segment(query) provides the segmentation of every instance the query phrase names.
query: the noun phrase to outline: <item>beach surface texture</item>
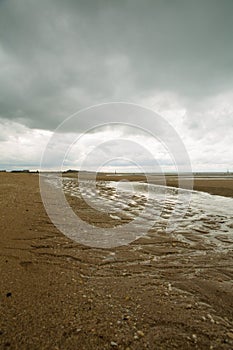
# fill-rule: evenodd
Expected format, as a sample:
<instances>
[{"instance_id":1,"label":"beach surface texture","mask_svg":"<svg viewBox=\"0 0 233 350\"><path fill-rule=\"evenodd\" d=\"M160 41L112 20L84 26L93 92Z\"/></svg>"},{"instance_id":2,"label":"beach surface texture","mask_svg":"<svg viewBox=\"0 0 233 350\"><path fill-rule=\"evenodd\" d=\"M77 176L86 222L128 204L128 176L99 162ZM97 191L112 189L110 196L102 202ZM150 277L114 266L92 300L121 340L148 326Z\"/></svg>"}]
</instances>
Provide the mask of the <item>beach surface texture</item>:
<instances>
[{"instance_id":1,"label":"beach surface texture","mask_svg":"<svg viewBox=\"0 0 233 350\"><path fill-rule=\"evenodd\" d=\"M96 248L83 245L70 239L59 231L50 220L44 208L40 193L38 174L22 174L0 173L0 349L47 349L51 350L67 349L92 350L115 349L133 350L152 349L233 349L233 213L208 216L203 209L197 225L194 224L198 214L193 208L187 218L189 226L174 234L165 234L161 228L154 227L148 234L127 245L114 248ZM98 227L112 227L120 218L103 214L91 209L80 197L74 196L67 190L67 199L73 209L83 219ZM195 180L194 188L216 195L226 196L226 202L233 199L233 180L200 178ZM172 186L177 186L176 179L170 177L167 182ZM102 176L100 182L115 180L114 178ZM143 205L143 201L138 198L132 206ZM129 180L142 181L136 175Z\"/></svg>"}]
</instances>

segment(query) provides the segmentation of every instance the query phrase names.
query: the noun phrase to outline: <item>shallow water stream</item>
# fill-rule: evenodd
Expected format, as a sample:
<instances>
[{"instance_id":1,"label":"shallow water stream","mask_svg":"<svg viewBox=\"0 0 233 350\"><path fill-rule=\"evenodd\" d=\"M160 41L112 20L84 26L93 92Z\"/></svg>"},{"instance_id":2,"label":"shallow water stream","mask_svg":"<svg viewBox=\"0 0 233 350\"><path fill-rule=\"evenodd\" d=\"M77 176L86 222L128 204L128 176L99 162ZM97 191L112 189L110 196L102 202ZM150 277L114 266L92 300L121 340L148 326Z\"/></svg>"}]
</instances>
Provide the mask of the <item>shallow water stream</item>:
<instances>
[{"instance_id":1,"label":"shallow water stream","mask_svg":"<svg viewBox=\"0 0 233 350\"><path fill-rule=\"evenodd\" d=\"M233 199L224 197L211 195L207 193L194 191L180 190L174 188L136 182L112 182L98 181L100 182L86 181L78 182L77 178L63 178L62 183L64 194L84 199L89 205L97 210L108 214L118 226L116 227L123 232L134 230L134 239L144 236L148 240L152 239L156 236L171 236L179 241L195 247L199 246L202 251L206 249L221 251L233 249ZM59 187L57 179L50 177L47 181L55 187ZM120 225L122 218L131 220L131 226L124 225ZM109 229L107 233L109 235Z\"/></svg>"}]
</instances>

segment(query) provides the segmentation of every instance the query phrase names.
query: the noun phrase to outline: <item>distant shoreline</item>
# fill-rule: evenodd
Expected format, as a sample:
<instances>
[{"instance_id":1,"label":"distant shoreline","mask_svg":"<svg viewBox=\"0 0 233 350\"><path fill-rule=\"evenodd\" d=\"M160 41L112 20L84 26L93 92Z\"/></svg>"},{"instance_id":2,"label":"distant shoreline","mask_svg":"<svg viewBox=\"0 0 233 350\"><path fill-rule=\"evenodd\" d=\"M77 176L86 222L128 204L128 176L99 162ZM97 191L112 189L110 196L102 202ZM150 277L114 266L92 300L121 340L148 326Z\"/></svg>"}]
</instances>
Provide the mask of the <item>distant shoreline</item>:
<instances>
[{"instance_id":1,"label":"distant shoreline","mask_svg":"<svg viewBox=\"0 0 233 350\"><path fill-rule=\"evenodd\" d=\"M206 192L214 195L218 195L228 197L233 197L233 176L226 176L224 173L221 177L218 172L218 175L214 174L215 175L205 173L205 177L203 174L193 175L188 176L184 174L178 178L177 174L172 175L168 174L162 175L158 175L148 174L149 182L155 184L160 185L164 185L164 181L166 181L166 185L170 187L179 187L179 178L182 182L180 187L189 189L190 183L190 177L193 178L193 190ZM98 181L120 181L124 180L129 181L140 181L147 182L146 176L142 174L120 174L102 173L98 173L96 179ZM64 173L63 175L70 177L77 176L77 173ZM86 173L85 176L88 180L90 174Z\"/></svg>"},{"instance_id":2,"label":"distant shoreline","mask_svg":"<svg viewBox=\"0 0 233 350\"><path fill-rule=\"evenodd\" d=\"M178 179L177 174L166 174L162 175L156 174L147 174L149 178L149 182L155 184L160 185L164 185L164 181L166 181L166 185L170 187L179 187L179 178L182 182L180 187L189 189L190 183L190 178L193 178L193 190L206 192L214 195L218 195L228 197L233 197L233 175L224 173L196 173L194 174L181 174ZM109 173L100 173L82 172L86 179L93 179L93 174L97 181L120 181L124 180L129 181L140 181L147 182L147 177L143 174L137 174L123 173L119 174ZM0 176L7 176L28 175L30 174L39 176L37 172L18 171L10 172L4 172L0 171ZM63 176L70 177L74 177L78 176L78 172L68 171L70 172L62 172ZM57 172L47 172L48 174L52 174Z\"/></svg>"}]
</instances>

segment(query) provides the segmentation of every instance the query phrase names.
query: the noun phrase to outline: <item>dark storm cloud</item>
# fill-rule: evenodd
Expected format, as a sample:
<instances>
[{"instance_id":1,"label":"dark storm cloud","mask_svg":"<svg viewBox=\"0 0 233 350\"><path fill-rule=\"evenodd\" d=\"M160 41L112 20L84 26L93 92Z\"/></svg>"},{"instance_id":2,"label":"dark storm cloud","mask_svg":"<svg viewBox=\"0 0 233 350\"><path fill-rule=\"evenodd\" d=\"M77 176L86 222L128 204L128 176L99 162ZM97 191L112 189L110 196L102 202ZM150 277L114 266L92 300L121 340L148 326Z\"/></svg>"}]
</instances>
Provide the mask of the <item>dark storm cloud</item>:
<instances>
[{"instance_id":1,"label":"dark storm cloud","mask_svg":"<svg viewBox=\"0 0 233 350\"><path fill-rule=\"evenodd\" d=\"M80 1L43 0L39 1L27 0L1 0L0 5L0 117L17 120L33 128L53 129L67 116L79 109L97 103L119 100L135 102L136 98L149 95L156 91L171 91L187 99L189 104L212 95L232 89L233 77L233 0L175 1L136 0L126 1Z\"/></svg>"}]
</instances>

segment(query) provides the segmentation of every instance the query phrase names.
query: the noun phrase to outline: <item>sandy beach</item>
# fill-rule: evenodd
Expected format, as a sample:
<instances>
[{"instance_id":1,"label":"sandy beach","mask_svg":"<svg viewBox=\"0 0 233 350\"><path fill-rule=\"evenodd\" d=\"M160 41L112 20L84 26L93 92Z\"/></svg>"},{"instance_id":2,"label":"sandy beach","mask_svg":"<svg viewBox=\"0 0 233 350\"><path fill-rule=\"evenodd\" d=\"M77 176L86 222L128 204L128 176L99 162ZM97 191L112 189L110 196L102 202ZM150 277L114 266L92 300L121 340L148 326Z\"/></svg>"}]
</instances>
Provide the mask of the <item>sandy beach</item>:
<instances>
[{"instance_id":1,"label":"sandy beach","mask_svg":"<svg viewBox=\"0 0 233 350\"><path fill-rule=\"evenodd\" d=\"M126 350L147 349L233 349L233 251L229 248L233 242L233 237L226 234L220 237L225 248L216 250L212 245L205 245L191 236L192 246L172 235L156 234L151 235L150 239L143 237L126 246L106 249L94 248L82 245L67 238L52 224L42 204L39 186L39 176L35 174L20 174L0 173L0 228L1 232L0 249L0 349L86 349L122 349ZM233 179L223 179L195 178L194 189L233 198ZM89 210L88 206L77 198L68 196L69 202L85 220L101 225L111 224L111 220L103 215L99 216ZM167 177L168 185L177 187L177 178ZM142 179L133 174L130 180L141 181ZM106 180L106 176L101 175L100 180ZM108 176L108 181L114 179Z\"/></svg>"}]
</instances>

